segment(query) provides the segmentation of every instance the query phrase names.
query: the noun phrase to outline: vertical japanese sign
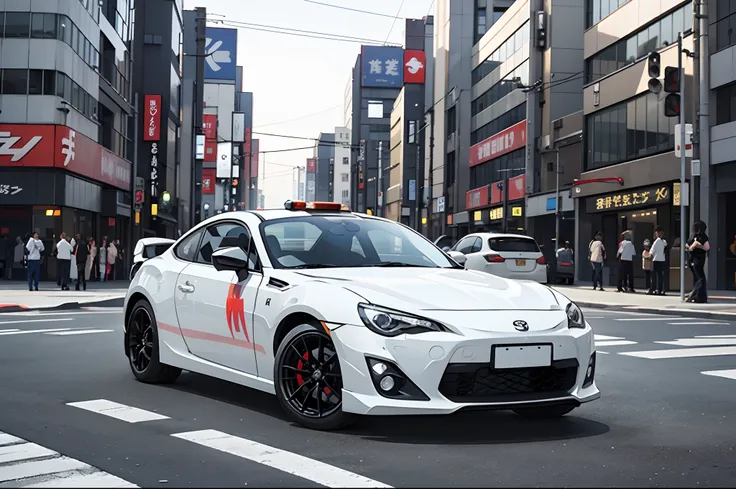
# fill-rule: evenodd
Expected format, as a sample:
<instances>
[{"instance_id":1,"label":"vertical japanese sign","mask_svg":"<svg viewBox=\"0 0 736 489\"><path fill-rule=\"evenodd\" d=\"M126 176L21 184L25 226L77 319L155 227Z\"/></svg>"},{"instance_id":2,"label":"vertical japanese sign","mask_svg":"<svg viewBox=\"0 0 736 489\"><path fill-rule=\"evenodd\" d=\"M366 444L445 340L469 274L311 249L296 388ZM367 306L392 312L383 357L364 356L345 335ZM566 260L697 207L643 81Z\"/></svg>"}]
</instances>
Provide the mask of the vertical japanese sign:
<instances>
[{"instance_id":1,"label":"vertical japanese sign","mask_svg":"<svg viewBox=\"0 0 736 489\"><path fill-rule=\"evenodd\" d=\"M150 193L152 198L158 197L159 178L158 175L158 143L154 142L151 147L150 175Z\"/></svg>"},{"instance_id":2,"label":"vertical japanese sign","mask_svg":"<svg viewBox=\"0 0 736 489\"><path fill-rule=\"evenodd\" d=\"M144 100L144 141L160 141L161 125L161 114L160 116L162 99L161 95L145 95Z\"/></svg>"},{"instance_id":3,"label":"vertical japanese sign","mask_svg":"<svg viewBox=\"0 0 736 489\"><path fill-rule=\"evenodd\" d=\"M404 66L404 52L403 48L397 47L375 46L362 46L361 51L362 63L362 86L367 87L401 87L403 84Z\"/></svg>"}]
</instances>

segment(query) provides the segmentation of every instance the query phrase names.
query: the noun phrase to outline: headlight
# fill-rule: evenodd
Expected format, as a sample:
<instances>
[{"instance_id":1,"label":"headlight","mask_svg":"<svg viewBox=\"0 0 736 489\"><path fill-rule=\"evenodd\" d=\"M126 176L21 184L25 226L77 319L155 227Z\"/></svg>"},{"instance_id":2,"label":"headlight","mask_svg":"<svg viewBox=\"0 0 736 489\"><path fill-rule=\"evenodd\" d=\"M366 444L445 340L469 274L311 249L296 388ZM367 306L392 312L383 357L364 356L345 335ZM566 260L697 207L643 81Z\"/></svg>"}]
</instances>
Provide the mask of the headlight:
<instances>
[{"instance_id":1,"label":"headlight","mask_svg":"<svg viewBox=\"0 0 736 489\"><path fill-rule=\"evenodd\" d=\"M578 328L585 329L585 322L583 314L581 309L574 303L570 302L566 308L566 312L568 320L568 328Z\"/></svg>"},{"instance_id":2,"label":"headlight","mask_svg":"<svg viewBox=\"0 0 736 489\"><path fill-rule=\"evenodd\" d=\"M367 304L358 304L358 310L359 314L364 324L370 329L378 334L385 336L397 336L401 334L413 334L434 331L448 331L445 327L438 323L428 319L380 307Z\"/></svg>"}]
</instances>

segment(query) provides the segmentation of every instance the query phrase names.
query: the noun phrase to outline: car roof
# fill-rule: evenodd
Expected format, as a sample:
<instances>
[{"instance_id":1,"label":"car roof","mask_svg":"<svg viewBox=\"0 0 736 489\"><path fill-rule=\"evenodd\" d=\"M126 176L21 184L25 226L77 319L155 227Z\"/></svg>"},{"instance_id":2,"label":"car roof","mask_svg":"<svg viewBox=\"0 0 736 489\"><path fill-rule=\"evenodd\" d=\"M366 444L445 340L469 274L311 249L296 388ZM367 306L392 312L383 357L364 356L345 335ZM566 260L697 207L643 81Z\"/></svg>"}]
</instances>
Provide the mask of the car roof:
<instances>
[{"instance_id":1,"label":"car roof","mask_svg":"<svg viewBox=\"0 0 736 489\"><path fill-rule=\"evenodd\" d=\"M491 239L496 238L516 238L529 239L534 240L533 238L527 235L516 234L504 233L474 233L467 236L477 236L483 238L487 238Z\"/></svg>"},{"instance_id":2,"label":"car roof","mask_svg":"<svg viewBox=\"0 0 736 489\"><path fill-rule=\"evenodd\" d=\"M274 208L272 209L264 209L244 211L232 211L220 214L217 216L236 216L239 214L254 214L264 221L286 218L308 217L316 215L325 216L336 216L375 219L380 219L375 216L371 216L366 214L357 213L346 211L309 211L287 210L283 208Z\"/></svg>"}]
</instances>

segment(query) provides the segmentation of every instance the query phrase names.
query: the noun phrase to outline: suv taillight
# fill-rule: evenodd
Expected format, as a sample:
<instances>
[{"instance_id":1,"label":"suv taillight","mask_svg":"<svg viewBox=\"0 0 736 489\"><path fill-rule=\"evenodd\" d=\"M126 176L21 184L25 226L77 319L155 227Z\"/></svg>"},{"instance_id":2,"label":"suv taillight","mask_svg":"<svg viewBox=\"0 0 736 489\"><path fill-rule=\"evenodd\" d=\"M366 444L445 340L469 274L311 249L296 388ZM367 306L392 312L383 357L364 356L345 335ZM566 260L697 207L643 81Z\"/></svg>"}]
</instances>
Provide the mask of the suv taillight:
<instances>
[{"instance_id":1,"label":"suv taillight","mask_svg":"<svg viewBox=\"0 0 736 489\"><path fill-rule=\"evenodd\" d=\"M544 256L542 256L536 260L537 263L541 265L545 265L546 264L546 260L545 260Z\"/></svg>"},{"instance_id":2,"label":"suv taillight","mask_svg":"<svg viewBox=\"0 0 736 489\"><path fill-rule=\"evenodd\" d=\"M501 263L505 262L505 259L500 256L501 255L495 254L486 254L488 255L484 255L485 260L490 263Z\"/></svg>"}]
</instances>

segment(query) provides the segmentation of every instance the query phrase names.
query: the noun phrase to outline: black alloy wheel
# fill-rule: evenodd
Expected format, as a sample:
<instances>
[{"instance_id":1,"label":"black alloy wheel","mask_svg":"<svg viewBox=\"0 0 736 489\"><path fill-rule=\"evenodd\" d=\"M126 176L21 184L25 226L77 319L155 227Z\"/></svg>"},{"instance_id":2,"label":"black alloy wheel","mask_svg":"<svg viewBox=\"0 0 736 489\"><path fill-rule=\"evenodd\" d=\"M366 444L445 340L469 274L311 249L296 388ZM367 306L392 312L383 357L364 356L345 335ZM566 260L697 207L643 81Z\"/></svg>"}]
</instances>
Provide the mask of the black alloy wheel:
<instances>
[{"instance_id":1,"label":"black alloy wheel","mask_svg":"<svg viewBox=\"0 0 736 489\"><path fill-rule=\"evenodd\" d=\"M159 359L159 352L158 331L156 325L155 316L150 305L146 300L142 299L136 303L129 317L126 330L127 334L126 346L130 367L135 377L140 381L147 383L169 383L175 381L181 373L181 369L162 364Z\"/></svg>"},{"instance_id":2,"label":"black alloy wheel","mask_svg":"<svg viewBox=\"0 0 736 489\"><path fill-rule=\"evenodd\" d=\"M309 428L321 430L340 429L350 423L351 417L342 411L342 378L339 361L335 347L329 335L314 325L306 324L294 329L285 337L278 349L276 357L274 377L277 396L282 406L295 421Z\"/></svg>"}]
</instances>

